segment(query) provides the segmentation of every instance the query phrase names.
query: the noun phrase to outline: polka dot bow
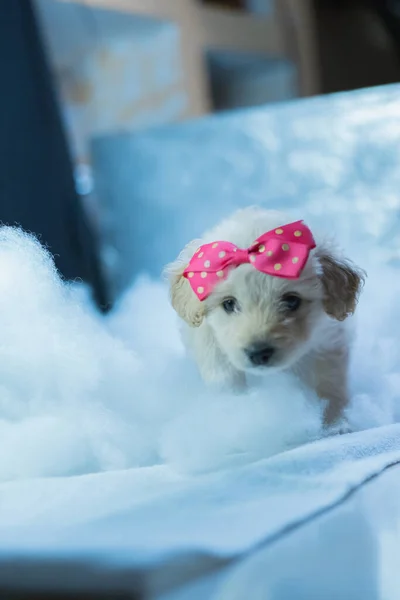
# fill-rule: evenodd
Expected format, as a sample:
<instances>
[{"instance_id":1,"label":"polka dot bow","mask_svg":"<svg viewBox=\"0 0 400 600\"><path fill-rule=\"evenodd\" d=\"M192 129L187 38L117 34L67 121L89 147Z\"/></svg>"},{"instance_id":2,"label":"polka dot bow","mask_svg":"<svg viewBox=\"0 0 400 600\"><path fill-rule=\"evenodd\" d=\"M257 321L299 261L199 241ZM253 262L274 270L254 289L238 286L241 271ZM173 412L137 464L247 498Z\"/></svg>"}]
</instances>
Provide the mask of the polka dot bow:
<instances>
[{"instance_id":1,"label":"polka dot bow","mask_svg":"<svg viewBox=\"0 0 400 600\"><path fill-rule=\"evenodd\" d=\"M241 249L229 242L220 241L202 245L196 252L190 261L183 274L188 280L197 297L202 301L208 297L217 283L226 278L230 270L243 264L250 263L259 271L274 276L290 279L298 279L307 261L310 252L316 245L310 229L300 220L265 233L261 236L247 249Z\"/></svg>"}]
</instances>

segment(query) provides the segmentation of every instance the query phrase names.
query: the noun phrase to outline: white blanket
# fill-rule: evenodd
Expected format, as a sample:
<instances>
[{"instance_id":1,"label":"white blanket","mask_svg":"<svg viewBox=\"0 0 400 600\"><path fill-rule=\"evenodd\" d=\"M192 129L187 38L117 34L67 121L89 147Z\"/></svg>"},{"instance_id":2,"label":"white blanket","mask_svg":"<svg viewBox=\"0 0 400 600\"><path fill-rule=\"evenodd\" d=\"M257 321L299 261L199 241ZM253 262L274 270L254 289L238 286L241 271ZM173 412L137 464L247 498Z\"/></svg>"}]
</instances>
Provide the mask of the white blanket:
<instances>
[{"instance_id":1,"label":"white blanket","mask_svg":"<svg viewBox=\"0 0 400 600\"><path fill-rule=\"evenodd\" d=\"M140 590L145 595L159 593L229 562L299 527L348 499L359 486L400 460L400 424L316 442L242 468L194 478L180 477L164 466L77 477L3 483L0 487L0 550L3 560L0 570L0 586L50 588L55 586L73 589L75 585L89 589ZM10 568L11 557L19 567ZM37 571L37 562L47 566ZM71 560L75 565L74 573L70 569ZM21 572L21 561L26 565Z\"/></svg>"}]
</instances>

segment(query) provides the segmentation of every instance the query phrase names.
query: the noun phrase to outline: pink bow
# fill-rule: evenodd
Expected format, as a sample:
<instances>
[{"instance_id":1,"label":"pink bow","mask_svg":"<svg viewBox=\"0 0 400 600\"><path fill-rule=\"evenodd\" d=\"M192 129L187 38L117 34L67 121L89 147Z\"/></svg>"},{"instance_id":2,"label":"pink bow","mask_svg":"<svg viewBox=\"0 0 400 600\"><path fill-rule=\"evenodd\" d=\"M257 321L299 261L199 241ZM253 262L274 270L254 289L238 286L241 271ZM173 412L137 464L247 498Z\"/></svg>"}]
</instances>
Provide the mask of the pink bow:
<instances>
[{"instance_id":1,"label":"pink bow","mask_svg":"<svg viewBox=\"0 0 400 600\"><path fill-rule=\"evenodd\" d=\"M230 270L243 264L250 263L259 271L269 275L290 279L298 279L307 261L310 252L316 245L310 229L301 221L296 221L265 233L261 236L247 249L241 249L229 242L219 241L202 245L194 254L183 274L188 280L197 297L202 301L208 297L217 283L226 278Z\"/></svg>"}]
</instances>

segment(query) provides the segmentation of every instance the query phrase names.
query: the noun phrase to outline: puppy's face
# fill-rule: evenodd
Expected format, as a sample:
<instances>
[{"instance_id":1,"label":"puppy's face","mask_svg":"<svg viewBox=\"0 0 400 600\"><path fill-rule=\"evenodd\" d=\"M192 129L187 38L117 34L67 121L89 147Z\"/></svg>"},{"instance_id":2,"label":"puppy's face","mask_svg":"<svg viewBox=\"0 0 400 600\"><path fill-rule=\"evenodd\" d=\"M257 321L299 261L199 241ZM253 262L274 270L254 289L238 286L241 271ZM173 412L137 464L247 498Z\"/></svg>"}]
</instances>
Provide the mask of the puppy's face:
<instances>
[{"instance_id":1,"label":"puppy's face","mask_svg":"<svg viewBox=\"0 0 400 600\"><path fill-rule=\"evenodd\" d=\"M239 371L248 371L261 374L270 371L289 367L320 342L320 325L327 316L340 321L354 312L364 274L348 261L336 257L334 252L323 244L317 244L299 278L292 280L272 276L259 272L251 264L244 264L230 271L228 277L216 285L211 294L202 302L196 296L182 273L199 244L198 240L187 246L178 260L169 267L168 272L170 280L172 304L180 316L192 327L208 327L213 334L212 338L228 361ZM209 240L224 240L231 241L241 247L246 247L262 233L285 222L285 217L273 214L268 211L256 211L247 209L229 220L208 235Z\"/></svg>"},{"instance_id":2,"label":"puppy's face","mask_svg":"<svg viewBox=\"0 0 400 600\"><path fill-rule=\"evenodd\" d=\"M204 303L205 317L214 334L220 348L229 360L237 369L261 374L266 370L286 368L296 361L309 350L317 331L319 322L324 314L323 301L323 286L317 276L310 267L300 280L295 281L269 276L257 271L250 265L243 265L236 269L232 270L228 278L220 284Z\"/></svg>"}]
</instances>

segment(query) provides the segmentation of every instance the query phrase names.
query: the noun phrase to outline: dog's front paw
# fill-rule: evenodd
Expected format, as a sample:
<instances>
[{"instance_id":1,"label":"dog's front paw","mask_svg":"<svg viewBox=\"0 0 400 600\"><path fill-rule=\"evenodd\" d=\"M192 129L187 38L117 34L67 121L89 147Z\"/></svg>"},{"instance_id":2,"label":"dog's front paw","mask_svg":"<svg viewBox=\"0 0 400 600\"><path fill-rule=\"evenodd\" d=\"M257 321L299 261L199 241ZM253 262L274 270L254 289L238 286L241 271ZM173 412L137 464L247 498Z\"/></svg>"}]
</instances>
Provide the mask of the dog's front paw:
<instances>
[{"instance_id":1,"label":"dog's front paw","mask_svg":"<svg viewBox=\"0 0 400 600\"><path fill-rule=\"evenodd\" d=\"M337 431L337 434L341 435L345 434L352 433L352 429L348 423L346 422L340 425Z\"/></svg>"},{"instance_id":2,"label":"dog's front paw","mask_svg":"<svg viewBox=\"0 0 400 600\"><path fill-rule=\"evenodd\" d=\"M325 426L325 430L327 435L329 436L336 435L342 435L350 433L353 431L350 425L347 420L342 418L338 421L328 426Z\"/></svg>"}]
</instances>

